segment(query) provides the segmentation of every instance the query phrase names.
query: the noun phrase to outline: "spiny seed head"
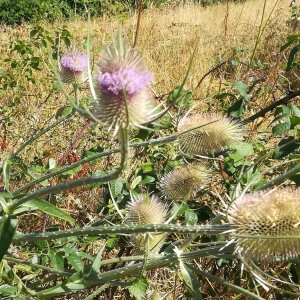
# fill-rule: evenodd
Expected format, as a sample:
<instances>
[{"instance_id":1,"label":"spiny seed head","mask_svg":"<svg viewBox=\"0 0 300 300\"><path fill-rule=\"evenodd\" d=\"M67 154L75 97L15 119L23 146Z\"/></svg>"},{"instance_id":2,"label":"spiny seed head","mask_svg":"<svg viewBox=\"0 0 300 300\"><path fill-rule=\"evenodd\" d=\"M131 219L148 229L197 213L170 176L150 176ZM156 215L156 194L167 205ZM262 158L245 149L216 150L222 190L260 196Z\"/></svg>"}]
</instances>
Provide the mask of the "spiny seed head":
<instances>
[{"instance_id":1,"label":"spiny seed head","mask_svg":"<svg viewBox=\"0 0 300 300\"><path fill-rule=\"evenodd\" d=\"M67 53L61 57L60 62L61 70L60 74L62 82L66 83L70 83L82 81L84 80L85 73L87 69L88 64L88 60L87 55L83 54L79 52L75 49L69 49Z\"/></svg>"},{"instance_id":2,"label":"spiny seed head","mask_svg":"<svg viewBox=\"0 0 300 300\"><path fill-rule=\"evenodd\" d=\"M194 155L204 155L209 153L212 151L220 151L227 147L230 147L233 143L242 139L242 130L239 123L217 113L209 113L205 114L197 114L183 118L178 126L179 137L178 137L180 148L184 153Z\"/></svg>"},{"instance_id":3,"label":"spiny seed head","mask_svg":"<svg viewBox=\"0 0 300 300\"><path fill-rule=\"evenodd\" d=\"M100 72L97 78L96 89L98 98L94 105L94 113L102 122L112 126L123 127L127 124L138 127L142 124L148 122L152 117L154 107L152 101L152 97L149 89L152 78L151 73L145 70L142 65L140 56L136 50L127 46L124 41L120 32L115 37L111 45L104 50L103 57L99 64Z\"/></svg>"},{"instance_id":4,"label":"spiny seed head","mask_svg":"<svg viewBox=\"0 0 300 300\"><path fill-rule=\"evenodd\" d=\"M159 201L158 197L154 195L144 194L140 194L139 196L133 197L126 207L127 212L128 216L127 221L128 223L141 224L163 224L165 221L167 212L164 204Z\"/></svg>"},{"instance_id":5,"label":"spiny seed head","mask_svg":"<svg viewBox=\"0 0 300 300\"><path fill-rule=\"evenodd\" d=\"M198 191L204 187L207 183L211 175L210 170L204 165L199 164L195 165L186 165L180 168L173 170L162 177L160 184L163 193L166 198L174 200L187 200L191 197L195 196Z\"/></svg>"},{"instance_id":6,"label":"spiny seed head","mask_svg":"<svg viewBox=\"0 0 300 300\"><path fill-rule=\"evenodd\" d=\"M133 197L131 201L126 208L128 216L127 219L127 223L142 224L163 224L165 221L167 213L165 206L159 200L157 196L146 194L142 194L135 197ZM142 253L144 250L147 242L148 247L148 251L154 253L158 253L165 239L166 235L165 233L153 233L146 235L142 234L138 234L134 236L132 240L135 247L135 253Z\"/></svg>"},{"instance_id":7,"label":"spiny seed head","mask_svg":"<svg viewBox=\"0 0 300 300\"><path fill-rule=\"evenodd\" d=\"M300 189L283 188L274 191L266 192L257 192L240 197L229 210L228 219L233 227L232 238L237 244L237 250L241 253L243 257L259 261L269 261L286 260L292 258L296 258L300 256Z\"/></svg>"}]
</instances>

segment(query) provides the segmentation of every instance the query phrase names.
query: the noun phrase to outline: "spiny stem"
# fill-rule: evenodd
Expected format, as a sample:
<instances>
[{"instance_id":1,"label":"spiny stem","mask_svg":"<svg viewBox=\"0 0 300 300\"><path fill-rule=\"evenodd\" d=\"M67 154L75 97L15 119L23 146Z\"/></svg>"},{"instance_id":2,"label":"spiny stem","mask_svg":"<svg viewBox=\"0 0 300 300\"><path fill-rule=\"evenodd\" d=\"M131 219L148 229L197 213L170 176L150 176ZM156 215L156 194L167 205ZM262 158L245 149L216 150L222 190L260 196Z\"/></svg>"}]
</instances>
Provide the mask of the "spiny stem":
<instances>
[{"instance_id":1,"label":"spiny stem","mask_svg":"<svg viewBox=\"0 0 300 300\"><path fill-rule=\"evenodd\" d=\"M66 283L52 288L47 289L36 294L40 296L52 296L64 293L72 287L72 291L80 290L87 287L103 283L107 283L108 280L114 280L122 278L131 277L139 274L143 267L143 263L136 263L136 264L120 268L102 273L92 277L84 277L84 283L85 281L84 287L80 286L76 287L70 286L70 283ZM226 247L220 246L209 247L189 252L181 253L180 260L185 261L191 260L203 257L222 257L222 255L232 254L234 250L234 245L232 244ZM147 262L146 271L164 267L169 267L174 264L178 263L179 259L177 253L170 253L172 254L163 255L159 258L151 259Z\"/></svg>"},{"instance_id":2,"label":"spiny stem","mask_svg":"<svg viewBox=\"0 0 300 300\"><path fill-rule=\"evenodd\" d=\"M23 264L26 265L39 269L52 273L53 273L66 276L70 276L73 274L70 272L62 271L57 269L48 267L38 264L33 263L29 261L26 261L19 259L7 256L6 254L4 257L5 260L19 264Z\"/></svg>"},{"instance_id":3,"label":"spiny stem","mask_svg":"<svg viewBox=\"0 0 300 300\"><path fill-rule=\"evenodd\" d=\"M215 235L220 234L231 229L229 225L194 225L182 226L170 224L148 224L146 225L126 225L106 226L88 227L64 230L53 232L40 233L18 234L14 235L13 241L18 242L28 241L57 239L66 237L75 236L85 235L92 236L112 234L127 234L167 232L174 233L190 234L195 233L200 234Z\"/></svg>"}]
</instances>

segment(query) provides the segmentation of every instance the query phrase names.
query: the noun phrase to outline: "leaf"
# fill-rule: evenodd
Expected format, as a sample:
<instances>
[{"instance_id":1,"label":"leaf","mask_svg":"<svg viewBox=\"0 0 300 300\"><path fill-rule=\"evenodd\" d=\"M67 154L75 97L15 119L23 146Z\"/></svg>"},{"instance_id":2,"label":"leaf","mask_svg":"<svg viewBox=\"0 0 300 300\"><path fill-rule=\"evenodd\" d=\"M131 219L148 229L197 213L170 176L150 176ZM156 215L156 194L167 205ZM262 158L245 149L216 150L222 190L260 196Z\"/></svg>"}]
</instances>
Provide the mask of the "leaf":
<instances>
[{"instance_id":1,"label":"leaf","mask_svg":"<svg viewBox=\"0 0 300 300\"><path fill-rule=\"evenodd\" d=\"M185 212L185 220L188 226L189 225L193 225L197 224L198 220L198 216L197 215L192 209L188 208Z\"/></svg>"},{"instance_id":2,"label":"leaf","mask_svg":"<svg viewBox=\"0 0 300 300\"><path fill-rule=\"evenodd\" d=\"M87 275L92 277L97 275L100 269L102 257L103 251L105 250L106 244L105 242L104 244L99 251L88 273L89 274Z\"/></svg>"},{"instance_id":3,"label":"leaf","mask_svg":"<svg viewBox=\"0 0 300 300\"><path fill-rule=\"evenodd\" d=\"M300 108L298 106L294 105L291 106L293 107L291 107L295 115L295 116L300 118Z\"/></svg>"},{"instance_id":4,"label":"leaf","mask_svg":"<svg viewBox=\"0 0 300 300\"><path fill-rule=\"evenodd\" d=\"M233 117L238 118L244 113L245 109L245 101L244 99L240 99L228 108L228 114Z\"/></svg>"},{"instance_id":5,"label":"leaf","mask_svg":"<svg viewBox=\"0 0 300 300\"><path fill-rule=\"evenodd\" d=\"M277 159L281 159L293 152L298 148L300 147L300 143L298 142L292 142L296 139L292 136L291 136L283 138L278 144L278 146L276 149L273 154L273 158ZM287 144L288 142L288 145L284 145ZM281 146L280 148L278 147Z\"/></svg>"},{"instance_id":6,"label":"leaf","mask_svg":"<svg viewBox=\"0 0 300 300\"><path fill-rule=\"evenodd\" d=\"M130 186L130 187L132 190L141 182L142 178L141 176L137 176L132 182Z\"/></svg>"},{"instance_id":7,"label":"leaf","mask_svg":"<svg viewBox=\"0 0 300 300\"><path fill-rule=\"evenodd\" d=\"M138 300L142 300L145 298L148 285L147 281L143 276L138 282L133 285L128 287L128 289L130 293L133 297Z\"/></svg>"},{"instance_id":8,"label":"leaf","mask_svg":"<svg viewBox=\"0 0 300 300\"><path fill-rule=\"evenodd\" d=\"M3 257L6 253L10 245L12 240L15 233L18 222L18 220L10 217L8 216L4 216L1 218L0 229L0 262L1 262Z\"/></svg>"},{"instance_id":9,"label":"leaf","mask_svg":"<svg viewBox=\"0 0 300 300\"><path fill-rule=\"evenodd\" d=\"M66 116L72 113L73 109L73 107L71 106L66 106L59 108L56 113L55 116L56 120L57 119L60 117Z\"/></svg>"},{"instance_id":10,"label":"leaf","mask_svg":"<svg viewBox=\"0 0 300 300\"><path fill-rule=\"evenodd\" d=\"M181 261L179 262L180 272L180 276L188 287L190 288L193 293L193 299L197 300L201 300L203 299L200 292L200 288L199 281L194 274L183 261Z\"/></svg>"},{"instance_id":11,"label":"leaf","mask_svg":"<svg viewBox=\"0 0 300 300\"><path fill-rule=\"evenodd\" d=\"M241 96L245 99L248 99L248 90L249 90L248 86L241 81L237 81L233 84L233 88L237 91L238 91Z\"/></svg>"},{"instance_id":12,"label":"leaf","mask_svg":"<svg viewBox=\"0 0 300 300\"><path fill-rule=\"evenodd\" d=\"M3 210L6 211L7 209L7 203L4 197L0 194L0 204Z\"/></svg>"},{"instance_id":13,"label":"leaf","mask_svg":"<svg viewBox=\"0 0 300 300\"><path fill-rule=\"evenodd\" d=\"M282 135L289 130L290 130L291 126L291 120L288 118L286 118L284 123L282 123L275 125L272 129L272 131L273 135Z\"/></svg>"},{"instance_id":14,"label":"leaf","mask_svg":"<svg viewBox=\"0 0 300 300\"><path fill-rule=\"evenodd\" d=\"M155 181L155 178L151 176L148 175L146 176L141 180L141 184L145 185L151 183Z\"/></svg>"},{"instance_id":15,"label":"leaf","mask_svg":"<svg viewBox=\"0 0 300 300\"><path fill-rule=\"evenodd\" d=\"M79 271L83 271L84 264L77 252L77 249L69 247L70 246L66 246L65 245L64 250L66 254L66 257L68 261L75 270L79 272Z\"/></svg>"},{"instance_id":16,"label":"leaf","mask_svg":"<svg viewBox=\"0 0 300 300\"><path fill-rule=\"evenodd\" d=\"M119 179L114 180L109 183L110 184L110 188L112 193L112 195L115 199L117 197L121 194L123 187L124 181L126 181L126 180L122 178L117 178Z\"/></svg>"},{"instance_id":17,"label":"leaf","mask_svg":"<svg viewBox=\"0 0 300 300\"><path fill-rule=\"evenodd\" d=\"M300 49L300 45L297 45L291 49L288 59L286 70L287 72L291 71L293 65L294 59Z\"/></svg>"},{"instance_id":18,"label":"leaf","mask_svg":"<svg viewBox=\"0 0 300 300\"><path fill-rule=\"evenodd\" d=\"M49 249L49 256L51 263L53 267L54 268L63 271L64 269L64 260L62 256L56 251L50 248Z\"/></svg>"},{"instance_id":19,"label":"leaf","mask_svg":"<svg viewBox=\"0 0 300 300\"><path fill-rule=\"evenodd\" d=\"M254 154L254 150L252 144L244 142L239 142L241 143L235 143L233 146L233 147L240 155L245 157L250 155Z\"/></svg>"},{"instance_id":20,"label":"leaf","mask_svg":"<svg viewBox=\"0 0 300 300\"><path fill-rule=\"evenodd\" d=\"M75 224L75 220L69 215L63 211L52 204L46 201L39 199L33 199L23 204L22 206L31 208L31 209L35 210L39 210L47 214L57 218L62 219L69 222L73 225Z\"/></svg>"},{"instance_id":21,"label":"leaf","mask_svg":"<svg viewBox=\"0 0 300 300\"><path fill-rule=\"evenodd\" d=\"M6 191L9 191L9 183L10 177L11 161L8 159L6 159L3 164L3 175L4 187Z\"/></svg>"}]
</instances>

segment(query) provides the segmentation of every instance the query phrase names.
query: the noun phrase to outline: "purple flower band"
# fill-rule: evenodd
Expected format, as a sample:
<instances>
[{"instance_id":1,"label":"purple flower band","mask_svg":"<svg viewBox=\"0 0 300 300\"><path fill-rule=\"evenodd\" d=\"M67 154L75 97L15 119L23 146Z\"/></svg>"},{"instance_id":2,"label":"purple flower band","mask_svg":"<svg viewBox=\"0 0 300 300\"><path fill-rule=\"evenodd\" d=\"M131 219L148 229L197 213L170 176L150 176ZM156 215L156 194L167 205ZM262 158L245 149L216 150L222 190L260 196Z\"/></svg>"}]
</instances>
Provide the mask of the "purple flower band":
<instances>
[{"instance_id":1,"label":"purple flower band","mask_svg":"<svg viewBox=\"0 0 300 300\"><path fill-rule=\"evenodd\" d=\"M144 89L149 86L152 79L152 74L146 71L142 71L136 68L131 67L127 68L126 67L118 70L118 71L111 73L110 72L100 73L98 76L99 87L102 92L111 93L118 96L122 96L124 93L128 96L133 96L137 94Z\"/></svg>"},{"instance_id":2,"label":"purple flower band","mask_svg":"<svg viewBox=\"0 0 300 300\"><path fill-rule=\"evenodd\" d=\"M77 53L73 54L67 54L62 57L60 61L62 67L76 73L78 73L82 72L86 70L88 65L88 60L86 55Z\"/></svg>"}]
</instances>

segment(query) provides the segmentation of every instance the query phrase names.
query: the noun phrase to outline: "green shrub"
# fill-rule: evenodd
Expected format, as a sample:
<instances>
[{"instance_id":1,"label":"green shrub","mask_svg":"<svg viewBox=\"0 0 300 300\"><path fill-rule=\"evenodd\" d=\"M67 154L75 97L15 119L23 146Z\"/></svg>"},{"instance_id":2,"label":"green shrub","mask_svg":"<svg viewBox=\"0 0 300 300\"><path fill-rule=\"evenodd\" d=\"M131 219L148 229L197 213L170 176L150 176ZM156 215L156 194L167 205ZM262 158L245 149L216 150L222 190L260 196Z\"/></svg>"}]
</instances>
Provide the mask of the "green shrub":
<instances>
[{"instance_id":1,"label":"green shrub","mask_svg":"<svg viewBox=\"0 0 300 300\"><path fill-rule=\"evenodd\" d=\"M9 25L14 25L19 24L23 22L27 22L29 23L44 19L51 21L59 18L68 17L73 13L69 5L65 1L53 0L13 0L15 1L7 0L0 0L0 22Z\"/></svg>"}]
</instances>

